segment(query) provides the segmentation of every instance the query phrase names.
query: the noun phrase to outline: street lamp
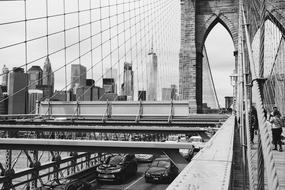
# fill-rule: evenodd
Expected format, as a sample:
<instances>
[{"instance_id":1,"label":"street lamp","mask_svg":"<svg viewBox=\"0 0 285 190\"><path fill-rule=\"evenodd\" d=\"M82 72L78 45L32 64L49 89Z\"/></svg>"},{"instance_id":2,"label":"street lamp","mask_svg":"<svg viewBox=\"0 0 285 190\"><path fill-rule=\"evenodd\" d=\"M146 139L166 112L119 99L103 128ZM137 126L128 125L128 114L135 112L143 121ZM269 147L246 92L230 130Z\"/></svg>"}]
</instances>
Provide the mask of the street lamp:
<instances>
[{"instance_id":1,"label":"street lamp","mask_svg":"<svg viewBox=\"0 0 285 190\"><path fill-rule=\"evenodd\" d=\"M230 76L231 84L234 88L237 84L238 75L234 70L233 72Z\"/></svg>"},{"instance_id":2,"label":"street lamp","mask_svg":"<svg viewBox=\"0 0 285 190\"><path fill-rule=\"evenodd\" d=\"M233 86L233 109L235 112L236 108L236 101L237 91L237 87L238 75L235 70L234 70L232 74L230 76L231 85Z\"/></svg>"}]
</instances>

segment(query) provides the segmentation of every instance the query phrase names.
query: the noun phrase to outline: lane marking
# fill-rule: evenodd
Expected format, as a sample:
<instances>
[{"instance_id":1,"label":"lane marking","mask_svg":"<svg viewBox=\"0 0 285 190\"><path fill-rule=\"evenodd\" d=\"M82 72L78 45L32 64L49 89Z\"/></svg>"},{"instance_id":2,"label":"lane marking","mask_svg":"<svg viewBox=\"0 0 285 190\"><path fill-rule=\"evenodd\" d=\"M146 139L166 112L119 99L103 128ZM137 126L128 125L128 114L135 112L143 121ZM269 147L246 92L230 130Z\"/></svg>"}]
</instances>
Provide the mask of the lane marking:
<instances>
[{"instance_id":1,"label":"lane marking","mask_svg":"<svg viewBox=\"0 0 285 190\"><path fill-rule=\"evenodd\" d=\"M142 176L135 181L125 188L123 189L126 190L130 188L130 187L134 185L142 179L144 178L144 175Z\"/></svg>"}]
</instances>

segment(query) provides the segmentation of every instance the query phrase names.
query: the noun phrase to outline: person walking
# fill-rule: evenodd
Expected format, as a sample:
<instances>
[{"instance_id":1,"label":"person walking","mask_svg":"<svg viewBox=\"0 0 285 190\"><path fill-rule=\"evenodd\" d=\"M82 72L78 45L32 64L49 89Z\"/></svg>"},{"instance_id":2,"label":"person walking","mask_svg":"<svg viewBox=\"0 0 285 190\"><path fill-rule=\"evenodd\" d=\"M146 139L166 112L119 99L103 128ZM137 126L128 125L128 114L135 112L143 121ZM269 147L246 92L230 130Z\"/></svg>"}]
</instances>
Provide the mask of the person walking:
<instances>
[{"instance_id":1,"label":"person walking","mask_svg":"<svg viewBox=\"0 0 285 190\"><path fill-rule=\"evenodd\" d=\"M282 144L281 140L282 128L283 122L282 124L281 116L280 112L278 110L274 110L273 113L272 118L271 116L270 121L272 129L272 136L273 140L274 148L273 150L277 150L277 144L279 144L279 150L281 153L282 149Z\"/></svg>"},{"instance_id":2,"label":"person walking","mask_svg":"<svg viewBox=\"0 0 285 190\"><path fill-rule=\"evenodd\" d=\"M257 111L255 107L253 106L251 107L250 118L250 139L252 144L254 144L254 134L255 134L254 132L258 130L258 124Z\"/></svg>"}]
</instances>

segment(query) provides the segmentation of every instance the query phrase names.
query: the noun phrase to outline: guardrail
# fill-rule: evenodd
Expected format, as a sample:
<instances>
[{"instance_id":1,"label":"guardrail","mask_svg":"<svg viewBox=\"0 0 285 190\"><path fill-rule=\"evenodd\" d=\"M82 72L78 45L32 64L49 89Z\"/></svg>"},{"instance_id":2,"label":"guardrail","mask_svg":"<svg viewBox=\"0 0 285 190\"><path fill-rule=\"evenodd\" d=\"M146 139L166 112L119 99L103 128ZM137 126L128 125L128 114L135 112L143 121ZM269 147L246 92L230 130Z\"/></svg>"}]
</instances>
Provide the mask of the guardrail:
<instances>
[{"instance_id":1,"label":"guardrail","mask_svg":"<svg viewBox=\"0 0 285 190\"><path fill-rule=\"evenodd\" d=\"M55 186L60 185L62 180L66 180L69 175L73 175L74 173L79 172L89 167L96 165L101 159L101 158L106 156L106 154L95 154L85 153L81 153L79 154L74 154L74 156L70 156L60 159L31 167L14 172L14 171L9 174L9 176L7 171L3 172L3 173L8 175L1 176L0 177L0 185L2 184L2 188L7 189L13 189L19 187L28 189L32 185L29 183L33 183L36 181L41 182L41 186L52 186L53 182ZM81 160L86 156L90 157L90 159ZM38 172L38 176L33 175Z\"/></svg>"},{"instance_id":2,"label":"guardrail","mask_svg":"<svg viewBox=\"0 0 285 190\"><path fill-rule=\"evenodd\" d=\"M233 153L234 127L234 116L231 116L211 139L211 140L207 142L205 146L191 161L184 169L174 181L168 186L167 190L187 190L192 189L207 190L211 189L212 190L229 189L230 185L231 172Z\"/></svg>"},{"instance_id":3,"label":"guardrail","mask_svg":"<svg viewBox=\"0 0 285 190\"><path fill-rule=\"evenodd\" d=\"M133 118L136 120L140 120L141 117L155 117L159 116L168 118L170 121L174 117L188 117L191 112L191 106L188 101L147 102L143 101L134 101L130 102L122 101L115 101L111 102L105 101L97 101L65 102L53 102L40 102L38 110L39 115L44 116L54 116L52 117L62 116L72 118L77 118L81 117L88 118L97 118L104 119L112 117L124 117Z\"/></svg>"}]
</instances>

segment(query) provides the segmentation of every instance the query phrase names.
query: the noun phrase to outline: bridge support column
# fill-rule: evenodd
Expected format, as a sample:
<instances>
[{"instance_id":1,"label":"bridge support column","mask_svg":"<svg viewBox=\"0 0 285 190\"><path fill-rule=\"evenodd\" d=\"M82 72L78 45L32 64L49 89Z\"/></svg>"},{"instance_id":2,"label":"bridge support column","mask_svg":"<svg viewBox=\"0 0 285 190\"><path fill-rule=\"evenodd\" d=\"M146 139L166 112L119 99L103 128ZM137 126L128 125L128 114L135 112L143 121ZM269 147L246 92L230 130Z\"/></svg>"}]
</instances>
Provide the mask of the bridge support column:
<instances>
[{"instance_id":1,"label":"bridge support column","mask_svg":"<svg viewBox=\"0 0 285 190\"><path fill-rule=\"evenodd\" d=\"M12 167L12 150L8 149L10 150L6 150L6 152L5 159L6 157L5 164L5 169L3 173L4 176L8 178L8 180L4 182L3 187L5 189L11 189L12 185L12 179L9 178L15 173L15 172L13 168ZM8 131L7 130L6 135L8 138L11 137L15 137L17 133L17 131Z\"/></svg>"},{"instance_id":2,"label":"bridge support column","mask_svg":"<svg viewBox=\"0 0 285 190\"><path fill-rule=\"evenodd\" d=\"M185 100L189 100L190 108L190 113L196 113L197 111L196 86L197 82L196 63L196 54L195 31L195 17L196 13L195 8L195 1L191 0L181 0L181 47L179 57L179 91L180 99Z\"/></svg>"}]
</instances>

